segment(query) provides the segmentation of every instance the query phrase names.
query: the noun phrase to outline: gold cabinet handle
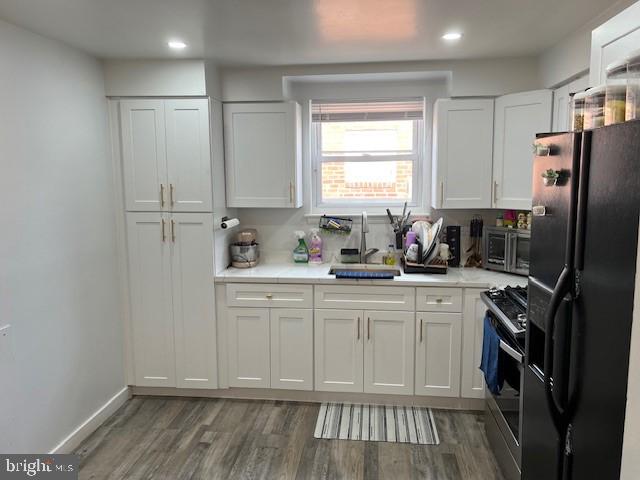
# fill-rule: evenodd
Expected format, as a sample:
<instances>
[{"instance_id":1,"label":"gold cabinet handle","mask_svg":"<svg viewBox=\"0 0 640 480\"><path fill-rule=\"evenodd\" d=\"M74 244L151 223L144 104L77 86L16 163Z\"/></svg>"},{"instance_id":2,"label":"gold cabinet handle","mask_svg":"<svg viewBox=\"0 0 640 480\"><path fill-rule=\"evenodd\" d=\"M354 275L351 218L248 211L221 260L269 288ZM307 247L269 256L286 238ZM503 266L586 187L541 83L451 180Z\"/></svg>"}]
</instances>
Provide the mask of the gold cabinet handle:
<instances>
[{"instance_id":1,"label":"gold cabinet handle","mask_svg":"<svg viewBox=\"0 0 640 480\"><path fill-rule=\"evenodd\" d=\"M370 321L370 317L368 317L367 320L367 340L370 340L370 327L371 323Z\"/></svg>"},{"instance_id":2,"label":"gold cabinet handle","mask_svg":"<svg viewBox=\"0 0 640 480\"><path fill-rule=\"evenodd\" d=\"M444 206L444 181L441 181L440 185L441 197L440 207L443 208Z\"/></svg>"},{"instance_id":3,"label":"gold cabinet handle","mask_svg":"<svg viewBox=\"0 0 640 480\"><path fill-rule=\"evenodd\" d=\"M293 204L294 190L293 182L290 182L289 188L290 198L290 203Z\"/></svg>"},{"instance_id":4,"label":"gold cabinet handle","mask_svg":"<svg viewBox=\"0 0 640 480\"><path fill-rule=\"evenodd\" d=\"M273 298L273 294L269 293L267 295L266 293L266 297L267 299L271 299Z\"/></svg>"},{"instance_id":5,"label":"gold cabinet handle","mask_svg":"<svg viewBox=\"0 0 640 480\"><path fill-rule=\"evenodd\" d=\"M420 319L420 329L419 327L420 333L420 343L424 342L423 341L423 321L424 320Z\"/></svg>"},{"instance_id":6,"label":"gold cabinet handle","mask_svg":"<svg viewBox=\"0 0 640 480\"><path fill-rule=\"evenodd\" d=\"M360 340L360 317L357 317L357 340Z\"/></svg>"},{"instance_id":7,"label":"gold cabinet handle","mask_svg":"<svg viewBox=\"0 0 640 480\"><path fill-rule=\"evenodd\" d=\"M494 180L493 185L493 190L494 202L496 202L498 198L497 189L498 191L498 182Z\"/></svg>"},{"instance_id":8,"label":"gold cabinet handle","mask_svg":"<svg viewBox=\"0 0 640 480\"><path fill-rule=\"evenodd\" d=\"M163 218L161 221L161 234L162 242L165 242L166 240L165 224L165 220Z\"/></svg>"},{"instance_id":9,"label":"gold cabinet handle","mask_svg":"<svg viewBox=\"0 0 640 480\"><path fill-rule=\"evenodd\" d=\"M437 303L439 304L443 302L443 299L441 298L437 298L436 300L436 304Z\"/></svg>"},{"instance_id":10,"label":"gold cabinet handle","mask_svg":"<svg viewBox=\"0 0 640 480\"><path fill-rule=\"evenodd\" d=\"M173 207L175 204L174 195L174 191L175 189L173 184L170 184L169 192L170 194L170 205Z\"/></svg>"},{"instance_id":11,"label":"gold cabinet handle","mask_svg":"<svg viewBox=\"0 0 640 480\"><path fill-rule=\"evenodd\" d=\"M176 225L175 221L173 218L171 221L171 230L172 242L175 243L176 239L175 225Z\"/></svg>"},{"instance_id":12,"label":"gold cabinet handle","mask_svg":"<svg viewBox=\"0 0 640 480\"><path fill-rule=\"evenodd\" d=\"M161 182L160 187L160 202L161 208L164 208L165 201L164 198L165 197L164 192L164 186Z\"/></svg>"}]
</instances>

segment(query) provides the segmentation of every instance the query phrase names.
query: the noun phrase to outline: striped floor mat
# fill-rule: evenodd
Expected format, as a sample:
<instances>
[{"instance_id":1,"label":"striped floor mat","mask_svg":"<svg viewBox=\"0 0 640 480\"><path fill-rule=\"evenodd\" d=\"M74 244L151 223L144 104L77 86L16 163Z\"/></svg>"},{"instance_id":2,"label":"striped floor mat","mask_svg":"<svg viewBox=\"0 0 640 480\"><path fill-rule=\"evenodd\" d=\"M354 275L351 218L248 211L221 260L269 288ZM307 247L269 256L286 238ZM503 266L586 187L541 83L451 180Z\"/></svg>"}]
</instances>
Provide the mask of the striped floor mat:
<instances>
[{"instance_id":1,"label":"striped floor mat","mask_svg":"<svg viewBox=\"0 0 640 480\"><path fill-rule=\"evenodd\" d=\"M323 403L320 408L314 434L314 438L393 442L429 445L439 445L439 440L433 416L431 409L420 407L387 406L341 403Z\"/></svg>"}]
</instances>

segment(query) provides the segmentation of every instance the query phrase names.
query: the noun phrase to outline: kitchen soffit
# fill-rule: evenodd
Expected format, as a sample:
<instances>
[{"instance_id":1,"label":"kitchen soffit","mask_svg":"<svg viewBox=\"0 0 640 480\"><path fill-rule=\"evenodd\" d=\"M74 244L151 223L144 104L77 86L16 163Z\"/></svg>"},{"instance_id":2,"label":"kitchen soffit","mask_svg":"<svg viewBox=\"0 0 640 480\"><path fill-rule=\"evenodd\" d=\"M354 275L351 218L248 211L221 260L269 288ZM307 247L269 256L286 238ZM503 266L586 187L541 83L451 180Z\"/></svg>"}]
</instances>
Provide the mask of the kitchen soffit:
<instances>
[{"instance_id":1,"label":"kitchen soffit","mask_svg":"<svg viewBox=\"0 0 640 480\"><path fill-rule=\"evenodd\" d=\"M0 0L0 18L69 44L102 58L211 58L226 64L267 65L477 58L538 54L596 17L617 12L631 1L621 0L612 7L611 0L457 0L205 0L10 0ZM167 49L167 40L180 37L189 47L177 52ZM462 40L454 43L443 41L441 35L453 29L464 33Z\"/></svg>"}]
</instances>

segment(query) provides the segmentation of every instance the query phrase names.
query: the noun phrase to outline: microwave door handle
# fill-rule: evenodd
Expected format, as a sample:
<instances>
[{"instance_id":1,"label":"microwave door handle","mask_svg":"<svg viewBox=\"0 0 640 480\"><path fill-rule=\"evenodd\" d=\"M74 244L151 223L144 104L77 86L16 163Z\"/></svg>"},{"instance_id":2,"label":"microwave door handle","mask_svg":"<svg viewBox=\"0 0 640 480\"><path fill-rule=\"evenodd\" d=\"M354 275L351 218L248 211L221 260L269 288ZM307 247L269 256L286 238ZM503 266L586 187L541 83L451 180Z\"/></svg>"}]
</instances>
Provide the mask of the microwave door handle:
<instances>
[{"instance_id":1,"label":"microwave door handle","mask_svg":"<svg viewBox=\"0 0 640 480\"><path fill-rule=\"evenodd\" d=\"M510 233L510 266L509 271L514 273L517 269L517 253L518 235L515 233Z\"/></svg>"},{"instance_id":2,"label":"microwave door handle","mask_svg":"<svg viewBox=\"0 0 640 480\"><path fill-rule=\"evenodd\" d=\"M515 360L520 364L523 364L523 355L521 354L502 340L500 340L499 345L501 350L502 350L508 355Z\"/></svg>"},{"instance_id":3,"label":"microwave door handle","mask_svg":"<svg viewBox=\"0 0 640 480\"><path fill-rule=\"evenodd\" d=\"M506 231L505 236L505 244L504 267L504 272L511 272L511 255L512 257L511 249L512 251L511 244L511 233Z\"/></svg>"}]
</instances>

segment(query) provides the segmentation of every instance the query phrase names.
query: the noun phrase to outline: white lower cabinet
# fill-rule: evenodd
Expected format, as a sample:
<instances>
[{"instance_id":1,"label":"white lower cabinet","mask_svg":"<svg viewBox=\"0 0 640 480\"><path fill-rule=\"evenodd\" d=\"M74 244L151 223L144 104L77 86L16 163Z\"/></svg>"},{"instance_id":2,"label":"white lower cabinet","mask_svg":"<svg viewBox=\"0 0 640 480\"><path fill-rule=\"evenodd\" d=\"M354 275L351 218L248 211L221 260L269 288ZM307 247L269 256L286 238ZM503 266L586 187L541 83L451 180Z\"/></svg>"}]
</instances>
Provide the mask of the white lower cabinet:
<instances>
[{"instance_id":1,"label":"white lower cabinet","mask_svg":"<svg viewBox=\"0 0 640 480\"><path fill-rule=\"evenodd\" d=\"M414 322L415 314L410 312L366 311L364 313L366 331L364 347L364 392L369 393L399 394L412 395L414 382Z\"/></svg>"},{"instance_id":2,"label":"white lower cabinet","mask_svg":"<svg viewBox=\"0 0 640 480\"><path fill-rule=\"evenodd\" d=\"M483 333L484 319L487 308L479 296L482 290L476 290L466 289L464 299L463 326L462 338L463 342L461 385L461 396L464 398L485 398L485 386L482 372L479 368L482 352Z\"/></svg>"},{"instance_id":3,"label":"white lower cabinet","mask_svg":"<svg viewBox=\"0 0 640 480\"><path fill-rule=\"evenodd\" d=\"M211 214L127 213L127 225L134 376L135 385L142 386L217 388L217 360L214 311L214 293L211 279L213 275L213 228Z\"/></svg>"},{"instance_id":4,"label":"white lower cabinet","mask_svg":"<svg viewBox=\"0 0 640 480\"><path fill-rule=\"evenodd\" d=\"M315 313L315 389L322 391L413 394L413 358L414 312L345 310L317 309Z\"/></svg>"},{"instance_id":5,"label":"white lower cabinet","mask_svg":"<svg viewBox=\"0 0 640 480\"><path fill-rule=\"evenodd\" d=\"M311 390L313 383L313 312L309 309L232 308L227 308L228 338L229 386L234 387L275 388L303 390Z\"/></svg>"},{"instance_id":6,"label":"white lower cabinet","mask_svg":"<svg viewBox=\"0 0 640 480\"><path fill-rule=\"evenodd\" d=\"M293 389L300 390L313 390L313 311L309 309L283 309L270 309L271 353L271 388Z\"/></svg>"},{"instance_id":7,"label":"white lower cabinet","mask_svg":"<svg viewBox=\"0 0 640 480\"><path fill-rule=\"evenodd\" d=\"M460 393L461 331L462 314L456 313L417 312L416 317L416 366L415 395L458 397Z\"/></svg>"},{"instance_id":8,"label":"white lower cabinet","mask_svg":"<svg viewBox=\"0 0 640 480\"><path fill-rule=\"evenodd\" d=\"M270 387L270 348L269 309L263 308L229 308L228 313L228 335L229 385L233 387L259 387L266 388Z\"/></svg>"},{"instance_id":9,"label":"white lower cabinet","mask_svg":"<svg viewBox=\"0 0 640 480\"><path fill-rule=\"evenodd\" d=\"M316 309L314 313L315 375L315 391L363 392L363 350L362 325L363 311L355 310L338 310Z\"/></svg>"}]
</instances>

